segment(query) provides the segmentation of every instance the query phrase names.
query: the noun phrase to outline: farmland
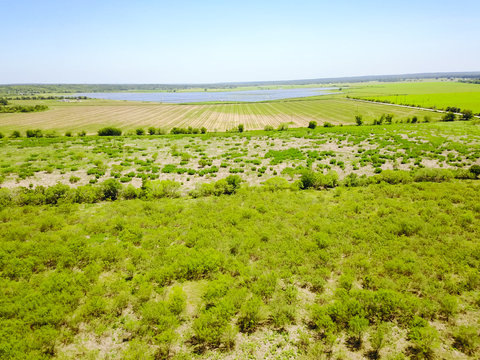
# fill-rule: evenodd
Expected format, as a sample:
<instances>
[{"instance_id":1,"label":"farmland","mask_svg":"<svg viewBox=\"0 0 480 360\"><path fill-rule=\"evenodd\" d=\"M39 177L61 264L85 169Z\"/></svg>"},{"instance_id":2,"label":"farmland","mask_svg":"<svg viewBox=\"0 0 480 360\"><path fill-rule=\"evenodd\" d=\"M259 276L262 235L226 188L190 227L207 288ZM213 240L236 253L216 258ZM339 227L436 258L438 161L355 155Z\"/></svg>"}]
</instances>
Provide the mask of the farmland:
<instances>
[{"instance_id":1,"label":"farmland","mask_svg":"<svg viewBox=\"0 0 480 360\"><path fill-rule=\"evenodd\" d=\"M133 130L137 127L161 127L167 130L175 126L186 127L205 127L210 131L225 131L243 123L248 130L261 129L268 125L276 127L283 123L288 123L293 127L303 127L313 120L320 123L329 122L336 124L350 124L355 122L355 115L361 114L368 123L384 114L392 113L397 121L417 116L421 118L429 115L434 121L440 119L441 115L433 112L394 107L389 105L354 102L339 96L322 96L320 97L295 100L240 104L198 104L180 105L141 103L122 101L94 100L85 100L67 103L51 100L36 101L30 100L11 102L21 104L43 104L48 106L50 110L39 113L0 114L0 132L8 133L14 130L24 131L31 128L39 128L45 130L55 130L62 134L68 131L76 132L85 131L91 135L104 126L117 126L125 131Z\"/></svg>"},{"instance_id":2,"label":"farmland","mask_svg":"<svg viewBox=\"0 0 480 360\"><path fill-rule=\"evenodd\" d=\"M431 108L444 109L448 107L457 107L461 109L469 109L476 113L480 113L480 85L453 81L444 81L426 82L377 83L368 85L354 86L348 92L349 95L362 98L369 100L384 101L396 104L415 105L422 107Z\"/></svg>"}]
</instances>

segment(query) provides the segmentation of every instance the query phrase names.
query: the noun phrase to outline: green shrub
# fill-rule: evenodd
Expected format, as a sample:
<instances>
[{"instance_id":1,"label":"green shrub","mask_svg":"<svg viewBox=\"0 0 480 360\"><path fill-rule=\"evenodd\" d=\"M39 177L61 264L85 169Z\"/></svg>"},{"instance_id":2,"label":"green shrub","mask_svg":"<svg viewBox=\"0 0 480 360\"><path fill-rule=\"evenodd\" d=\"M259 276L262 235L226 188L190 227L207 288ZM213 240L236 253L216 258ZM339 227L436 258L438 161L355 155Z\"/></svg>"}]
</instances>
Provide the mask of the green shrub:
<instances>
[{"instance_id":1,"label":"green shrub","mask_svg":"<svg viewBox=\"0 0 480 360\"><path fill-rule=\"evenodd\" d=\"M307 127L310 129L315 129L317 126L317 122L315 121L310 121Z\"/></svg>"},{"instance_id":2,"label":"green shrub","mask_svg":"<svg viewBox=\"0 0 480 360\"><path fill-rule=\"evenodd\" d=\"M176 315L179 315L185 309L186 303L186 295L183 290L180 286L176 286L172 288L171 292L168 297L168 307L171 312Z\"/></svg>"},{"instance_id":3,"label":"green shrub","mask_svg":"<svg viewBox=\"0 0 480 360\"><path fill-rule=\"evenodd\" d=\"M70 186L59 183L55 185L47 188L45 192L45 202L48 204L57 204L59 200L63 198L67 195L70 190Z\"/></svg>"},{"instance_id":4,"label":"green shrub","mask_svg":"<svg viewBox=\"0 0 480 360\"><path fill-rule=\"evenodd\" d=\"M146 198L175 198L180 196L179 190L180 188L180 183L176 182L172 180L157 180L153 181L146 181L143 186L144 193Z\"/></svg>"},{"instance_id":5,"label":"green shrub","mask_svg":"<svg viewBox=\"0 0 480 360\"><path fill-rule=\"evenodd\" d=\"M328 128L334 127L334 126L333 124L329 122L325 122L323 125L323 127Z\"/></svg>"},{"instance_id":6,"label":"green shrub","mask_svg":"<svg viewBox=\"0 0 480 360\"><path fill-rule=\"evenodd\" d=\"M453 173L449 170L445 169L423 168L416 171L413 175L413 181L418 182L422 182L426 181L431 182L439 182L450 181L453 177Z\"/></svg>"},{"instance_id":7,"label":"green shrub","mask_svg":"<svg viewBox=\"0 0 480 360\"><path fill-rule=\"evenodd\" d=\"M141 128L137 128L135 131L136 135L141 136L145 134L145 130Z\"/></svg>"},{"instance_id":8,"label":"green shrub","mask_svg":"<svg viewBox=\"0 0 480 360\"><path fill-rule=\"evenodd\" d=\"M203 313L194 321L192 326L194 333L195 340L199 343L204 346L219 346L221 342L223 335L228 324L227 320L218 308L214 307Z\"/></svg>"},{"instance_id":9,"label":"green shrub","mask_svg":"<svg viewBox=\"0 0 480 360\"><path fill-rule=\"evenodd\" d=\"M103 195L103 199L108 200L116 200L120 191L122 188L122 186L117 180L113 179L108 179L101 183L100 186Z\"/></svg>"},{"instance_id":10,"label":"green shrub","mask_svg":"<svg viewBox=\"0 0 480 360\"><path fill-rule=\"evenodd\" d=\"M21 133L17 130L14 130L10 136L12 138L19 138L21 137Z\"/></svg>"},{"instance_id":11,"label":"green shrub","mask_svg":"<svg viewBox=\"0 0 480 360\"><path fill-rule=\"evenodd\" d=\"M243 124L239 124L237 128L240 133L244 132L244 126Z\"/></svg>"},{"instance_id":12,"label":"green shrub","mask_svg":"<svg viewBox=\"0 0 480 360\"><path fill-rule=\"evenodd\" d=\"M468 355L473 355L476 351L480 344L480 337L477 329L473 326L459 326L454 330L453 337L454 341L453 346L457 349Z\"/></svg>"},{"instance_id":13,"label":"green shrub","mask_svg":"<svg viewBox=\"0 0 480 360\"><path fill-rule=\"evenodd\" d=\"M414 350L416 351L417 357L422 358L432 358L435 349L439 347L439 338L438 333L435 328L428 325L421 327L414 327L410 330L408 335L410 339L414 345Z\"/></svg>"},{"instance_id":14,"label":"green shrub","mask_svg":"<svg viewBox=\"0 0 480 360\"><path fill-rule=\"evenodd\" d=\"M274 131L274 130L273 126L269 125L267 125L264 127L264 131Z\"/></svg>"},{"instance_id":15,"label":"green shrub","mask_svg":"<svg viewBox=\"0 0 480 360\"><path fill-rule=\"evenodd\" d=\"M442 121L448 122L455 121L456 117L455 113L451 112L447 112L442 118Z\"/></svg>"},{"instance_id":16,"label":"green shrub","mask_svg":"<svg viewBox=\"0 0 480 360\"><path fill-rule=\"evenodd\" d=\"M377 360L380 356L380 352L382 348L384 348L387 343L388 339L391 329L391 323L380 323L377 327L370 332L369 337L369 341L372 348L373 356Z\"/></svg>"},{"instance_id":17,"label":"green shrub","mask_svg":"<svg viewBox=\"0 0 480 360\"><path fill-rule=\"evenodd\" d=\"M362 115L357 115L356 114L355 119L357 126L359 126L363 125L363 119Z\"/></svg>"},{"instance_id":18,"label":"green shrub","mask_svg":"<svg viewBox=\"0 0 480 360\"><path fill-rule=\"evenodd\" d=\"M255 331L260 322L261 318L260 310L262 305L262 301L257 297L252 297L245 302L240 311L237 323L241 332L247 333L251 333Z\"/></svg>"},{"instance_id":19,"label":"green shrub","mask_svg":"<svg viewBox=\"0 0 480 360\"><path fill-rule=\"evenodd\" d=\"M266 180L263 184L263 188L267 191L276 191L283 190L291 188L291 184L284 178L280 177L273 177Z\"/></svg>"},{"instance_id":20,"label":"green shrub","mask_svg":"<svg viewBox=\"0 0 480 360\"><path fill-rule=\"evenodd\" d=\"M43 135L42 130L38 129L34 129L36 130L27 130L26 133L27 138L32 138L34 137L39 138L43 137Z\"/></svg>"},{"instance_id":21,"label":"green shrub","mask_svg":"<svg viewBox=\"0 0 480 360\"><path fill-rule=\"evenodd\" d=\"M479 177L480 173L480 165L472 165L469 170L475 177Z\"/></svg>"},{"instance_id":22,"label":"green shrub","mask_svg":"<svg viewBox=\"0 0 480 360\"><path fill-rule=\"evenodd\" d=\"M122 132L120 129L112 127L106 127L98 130L98 135L101 136L121 136Z\"/></svg>"}]
</instances>

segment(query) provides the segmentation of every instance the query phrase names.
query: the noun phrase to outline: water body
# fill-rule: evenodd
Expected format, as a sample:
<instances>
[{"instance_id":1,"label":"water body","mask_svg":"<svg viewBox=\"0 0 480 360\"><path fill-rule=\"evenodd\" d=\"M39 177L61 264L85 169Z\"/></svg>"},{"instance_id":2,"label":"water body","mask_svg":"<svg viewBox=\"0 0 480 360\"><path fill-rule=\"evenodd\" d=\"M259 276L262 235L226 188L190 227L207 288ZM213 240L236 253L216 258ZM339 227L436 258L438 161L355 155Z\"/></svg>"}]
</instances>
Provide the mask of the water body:
<instances>
[{"instance_id":1,"label":"water body","mask_svg":"<svg viewBox=\"0 0 480 360\"><path fill-rule=\"evenodd\" d=\"M143 101L169 103L184 103L207 102L254 102L315 96L333 94L332 90L338 90L334 87L326 87L322 88L305 88L287 89L265 90L232 91L218 92L211 91L203 92L161 92L143 93L129 92L107 93L81 93L75 95L77 96L86 96L90 98L116 100Z\"/></svg>"}]
</instances>

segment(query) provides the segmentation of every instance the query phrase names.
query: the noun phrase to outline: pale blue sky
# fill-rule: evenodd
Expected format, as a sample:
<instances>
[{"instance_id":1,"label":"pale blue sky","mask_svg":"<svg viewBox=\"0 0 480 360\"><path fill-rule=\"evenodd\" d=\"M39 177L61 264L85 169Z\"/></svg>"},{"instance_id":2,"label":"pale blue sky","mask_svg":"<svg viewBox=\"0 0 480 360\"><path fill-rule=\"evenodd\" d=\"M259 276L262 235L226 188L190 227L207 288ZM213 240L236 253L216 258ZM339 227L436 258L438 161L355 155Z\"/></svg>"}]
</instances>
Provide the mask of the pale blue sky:
<instances>
[{"instance_id":1,"label":"pale blue sky","mask_svg":"<svg viewBox=\"0 0 480 360\"><path fill-rule=\"evenodd\" d=\"M343 0L277 1L222 1L84 0L76 1L0 0L2 44L0 54L0 83L184 83L298 79L360 75L450 71L480 71L480 0L352 1Z\"/></svg>"}]
</instances>

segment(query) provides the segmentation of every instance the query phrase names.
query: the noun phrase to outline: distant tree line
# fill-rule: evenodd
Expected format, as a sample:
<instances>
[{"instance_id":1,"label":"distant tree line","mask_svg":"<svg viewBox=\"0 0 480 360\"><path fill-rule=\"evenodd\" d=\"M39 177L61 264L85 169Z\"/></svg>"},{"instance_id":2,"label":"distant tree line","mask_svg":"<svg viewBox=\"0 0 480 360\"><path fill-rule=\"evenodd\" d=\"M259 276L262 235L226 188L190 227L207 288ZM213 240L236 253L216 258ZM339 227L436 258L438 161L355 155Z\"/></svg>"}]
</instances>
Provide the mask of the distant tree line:
<instances>
[{"instance_id":1,"label":"distant tree line","mask_svg":"<svg viewBox=\"0 0 480 360\"><path fill-rule=\"evenodd\" d=\"M9 105L9 101L5 98L1 98L0 101L0 113L17 113L21 112L23 113L32 112L36 112L48 110L48 106L44 105Z\"/></svg>"}]
</instances>

